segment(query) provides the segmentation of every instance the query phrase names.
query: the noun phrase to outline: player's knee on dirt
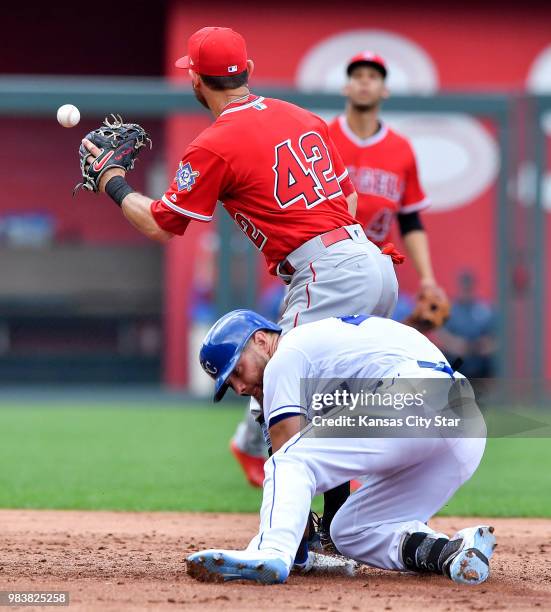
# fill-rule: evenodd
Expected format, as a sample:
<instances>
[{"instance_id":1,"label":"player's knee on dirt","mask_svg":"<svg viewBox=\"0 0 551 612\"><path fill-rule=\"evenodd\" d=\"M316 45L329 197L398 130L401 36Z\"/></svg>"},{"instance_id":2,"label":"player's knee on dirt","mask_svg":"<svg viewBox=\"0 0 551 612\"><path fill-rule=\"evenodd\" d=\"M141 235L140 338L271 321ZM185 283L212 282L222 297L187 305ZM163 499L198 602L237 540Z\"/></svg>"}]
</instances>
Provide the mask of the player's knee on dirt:
<instances>
[{"instance_id":1,"label":"player's knee on dirt","mask_svg":"<svg viewBox=\"0 0 551 612\"><path fill-rule=\"evenodd\" d=\"M344 516L344 513L338 511L334 517L331 523L329 531L332 540L339 553L344 556L350 558L355 558L354 555L357 555L358 549L357 545L359 536L358 529L349 524L350 516Z\"/></svg>"},{"instance_id":2,"label":"player's knee on dirt","mask_svg":"<svg viewBox=\"0 0 551 612\"><path fill-rule=\"evenodd\" d=\"M429 572L431 573L442 574L445 561L461 547L461 540L457 540L451 541L446 537L439 534L429 534L422 532L417 532L406 535L402 543L402 559L405 566L408 570L423 573Z\"/></svg>"}]
</instances>

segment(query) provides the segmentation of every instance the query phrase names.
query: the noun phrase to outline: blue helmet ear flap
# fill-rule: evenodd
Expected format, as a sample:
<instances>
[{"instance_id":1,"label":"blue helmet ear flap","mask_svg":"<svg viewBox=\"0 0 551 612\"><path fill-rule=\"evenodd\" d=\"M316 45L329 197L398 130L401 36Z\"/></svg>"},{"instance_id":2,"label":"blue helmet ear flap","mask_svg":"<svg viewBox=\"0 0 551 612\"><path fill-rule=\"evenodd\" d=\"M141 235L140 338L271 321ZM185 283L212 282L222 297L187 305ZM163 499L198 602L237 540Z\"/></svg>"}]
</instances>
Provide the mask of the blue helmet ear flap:
<instances>
[{"instance_id":1,"label":"blue helmet ear flap","mask_svg":"<svg viewBox=\"0 0 551 612\"><path fill-rule=\"evenodd\" d=\"M199 357L202 368L215 380L215 392L213 400L217 402L221 400L228 387L226 381L233 371L246 344L250 338L256 331L265 330L281 333L281 327L253 311L244 309L238 309L230 312L223 316L211 327L202 344Z\"/></svg>"}]
</instances>

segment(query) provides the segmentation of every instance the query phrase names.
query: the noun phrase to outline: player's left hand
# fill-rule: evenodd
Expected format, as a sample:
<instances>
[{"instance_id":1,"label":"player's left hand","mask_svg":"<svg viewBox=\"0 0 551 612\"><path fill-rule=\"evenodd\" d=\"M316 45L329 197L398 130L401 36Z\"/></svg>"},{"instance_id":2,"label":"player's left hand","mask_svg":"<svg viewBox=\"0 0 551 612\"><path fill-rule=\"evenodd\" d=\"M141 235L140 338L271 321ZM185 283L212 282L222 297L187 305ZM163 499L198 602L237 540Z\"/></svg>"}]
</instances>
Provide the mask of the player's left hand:
<instances>
[{"instance_id":1,"label":"player's left hand","mask_svg":"<svg viewBox=\"0 0 551 612\"><path fill-rule=\"evenodd\" d=\"M73 194L80 188L95 192L104 191L108 180L118 174L124 176L125 172L133 169L136 158L141 148L147 145L152 146L151 138L139 124L123 123L122 118L118 116L112 115L112 119L106 118L102 126L86 135L79 148L80 164L82 175L82 182L75 187Z\"/></svg>"},{"instance_id":2,"label":"player's left hand","mask_svg":"<svg viewBox=\"0 0 551 612\"><path fill-rule=\"evenodd\" d=\"M117 167L110 167L102 174L98 184L98 192L105 192L105 187L108 181L113 177L118 175L123 177L127 174L124 169ZM85 137L82 141L82 143L91 154L85 158L87 166L91 165L101 154L102 150L100 149Z\"/></svg>"}]
</instances>

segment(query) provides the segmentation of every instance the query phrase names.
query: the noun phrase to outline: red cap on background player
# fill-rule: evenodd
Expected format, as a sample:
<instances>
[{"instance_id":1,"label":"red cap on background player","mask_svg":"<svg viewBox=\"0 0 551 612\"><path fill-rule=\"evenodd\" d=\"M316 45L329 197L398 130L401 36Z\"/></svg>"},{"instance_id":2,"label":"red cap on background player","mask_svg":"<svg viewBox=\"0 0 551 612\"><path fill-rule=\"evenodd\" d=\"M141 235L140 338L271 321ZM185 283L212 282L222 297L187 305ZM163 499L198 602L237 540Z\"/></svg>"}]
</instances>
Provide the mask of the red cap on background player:
<instances>
[{"instance_id":1,"label":"red cap on background player","mask_svg":"<svg viewBox=\"0 0 551 612\"><path fill-rule=\"evenodd\" d=\"M387 69L386 64L382 57L370 51L364 51L357 54L351 58L348 62L346 71L348 76L350 76L353 69L360 65L368 65L374 67L382 74L383 78L386 78L387 74Z\"/></svg>"},{"instance_id":2,"label":"red cap on background player","mask_svg":"<svg viewBox=\"0 0 551 612\"><path fill-rule=\"evenodd\" d=\"M229 28L217 27L206 27L197 31L188 40L188 54L175 62L175 66L184 69L192 69L195 73L211 76L226 76L240 73L246 70L248 57L244 38L238 33Z\"/></svg>"}]
</instances>

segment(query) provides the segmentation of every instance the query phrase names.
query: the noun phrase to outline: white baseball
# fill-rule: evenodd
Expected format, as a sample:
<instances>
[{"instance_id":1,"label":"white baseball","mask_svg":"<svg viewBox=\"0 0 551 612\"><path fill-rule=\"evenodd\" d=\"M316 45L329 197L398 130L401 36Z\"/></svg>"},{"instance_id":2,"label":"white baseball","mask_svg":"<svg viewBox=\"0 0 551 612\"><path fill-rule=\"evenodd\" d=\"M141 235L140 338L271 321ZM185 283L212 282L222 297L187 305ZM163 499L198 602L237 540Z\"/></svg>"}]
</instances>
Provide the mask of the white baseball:
<instances>
[{"instance_id":1,"label":"white baseball","mask_svg":"<svg viewBox=\"0 0 551 612\"><path fill-rule=\"evenodd\" d=\"M70 128L75 126L79 123L80 119L80 112L77 107L71 104L65 104L58 108L57 113L57 120L62 127Z\"/></svg>"}]
</instances>

